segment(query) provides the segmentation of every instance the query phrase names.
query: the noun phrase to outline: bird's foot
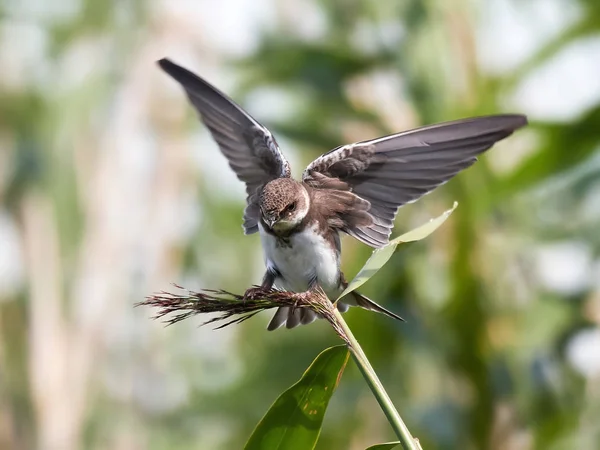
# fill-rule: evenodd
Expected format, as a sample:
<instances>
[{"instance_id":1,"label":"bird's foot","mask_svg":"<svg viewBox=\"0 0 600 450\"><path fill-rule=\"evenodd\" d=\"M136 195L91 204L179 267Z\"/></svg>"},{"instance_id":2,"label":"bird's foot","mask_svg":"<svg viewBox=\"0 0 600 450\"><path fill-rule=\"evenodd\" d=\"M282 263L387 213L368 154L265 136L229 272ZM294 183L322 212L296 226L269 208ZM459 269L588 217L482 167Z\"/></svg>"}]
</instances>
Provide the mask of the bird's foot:
<instances>
[{"instance_id":1,"label":"bird's foot","mask_svg":"<svg viewBox=\"0 0 600 450\"><path fill-rule=\"evenodd\" d=\"M307 291L293 294L294 298L294 301L291 307L291 311L293 312L297 307L298 309L299 304L305 304L306 300L312 295L313 295L313 288L309 288Z\"/></svg>"},{"instance_id":2,"label":"bird's foot","mask_svg":"<svg viewBox=\"0 0 600 450\"><path fill-rule=\"evenodd\" d=\"M294 295L294 301L292 305L291 309L292 313L298 306L300 299L303 298L304 294L305 293L297 293L295 294Z\"/></svg>"},{"instance_id":3,"label":"bird's foot","mask_svg":"<svg viewBox=\"0 0 600 450\"><path fill-rule=\"evenodd\" d=\"M260 287L253 287L246 290L243 297L243 301L252 300L257 299L263 297L266 291L264 288Z\"/></svg>"}]
</instances>

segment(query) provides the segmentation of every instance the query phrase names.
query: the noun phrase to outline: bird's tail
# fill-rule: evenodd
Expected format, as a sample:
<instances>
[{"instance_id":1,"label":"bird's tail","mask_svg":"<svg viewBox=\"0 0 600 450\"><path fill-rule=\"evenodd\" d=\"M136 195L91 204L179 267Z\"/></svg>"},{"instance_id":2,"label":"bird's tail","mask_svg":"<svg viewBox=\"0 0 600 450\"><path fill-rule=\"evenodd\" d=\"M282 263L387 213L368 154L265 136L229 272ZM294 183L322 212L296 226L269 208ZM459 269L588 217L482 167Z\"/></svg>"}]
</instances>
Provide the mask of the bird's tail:
<instances>
[{"instance_id":1,"label":"bird's tail","mask_svg":"<svg viewBox=\"0 0 600 450\"><path fill-rule=\"evenodd\" d=\"M373 311L380 313L397 320L404 321L404 319L398 315L392 312L378 304L372 300L356 291L353 291L347 295L343 298L345 302L353 306L358 306L368 310Z\"/></svg>"},{"instance_id":2,"label":"bird's tail","mask_svg":"<svg viewBox=\"0 0 600 450\"><path fill-rule=\"evenodd\" d=\"M299 325L305 325L311 323L318 318L322 318L319 314L307 308L303 308L279 307L266 328L270 331L277 329L285 324L288 329L294 328ZM340 301L337 302L338 309L341 313L345 313L349 309L349 305L358 306L368 310L377 312L404 322L403 318L390 311L363 295L354 290L343 298L344 302Z\"/></svg>"},{"instance_id":3,"label":"bird's tail","mask_svg":"<svg viewBox=\"0 0 600 450\"><path fill-rule=\"evenodd\" d=\"M279 307L267 327L270 332L284 325L289 329L297 327L299 325L305 325L313 322L317 317L321 317L317 313L307 308Z\"/></svg>"}]
</instances>

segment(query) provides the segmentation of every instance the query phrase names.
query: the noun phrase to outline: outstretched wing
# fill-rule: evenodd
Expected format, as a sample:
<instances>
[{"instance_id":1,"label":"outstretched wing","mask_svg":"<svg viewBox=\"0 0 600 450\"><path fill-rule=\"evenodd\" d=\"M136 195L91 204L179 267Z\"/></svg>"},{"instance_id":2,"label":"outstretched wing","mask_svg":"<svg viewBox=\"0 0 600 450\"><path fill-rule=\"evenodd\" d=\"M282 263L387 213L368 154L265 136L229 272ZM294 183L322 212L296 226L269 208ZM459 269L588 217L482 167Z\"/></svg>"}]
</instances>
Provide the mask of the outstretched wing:
<instances>
[{"instance_id":1,"label":"outstretched wing","mask_svg":"<svg viewBox=\"0 0 600 450\"><path fill-rule=\"evenodd\" d=\"M230 166L235 172L238 178L246 183L247 199L247 206L244 213L244 228L246 235L258 231L259 208L258 203L258 194L261 187L271 180L282 177L290 177L290 167L269 130L260 124L224 94L201 78L167 59L161 59L158 63L162 69L182 85L204 124L208 127L213 137L228 160Z\"/></svg>"},{"instance_id":2,"label":"outstretched wing","mask_svg":"<svg viewBox=\"0 0 600 450\"><path fill-rule=\"evenodd\" d=\"M380 138L339 147L319 157L308 166L303 175L303 181L314 188L348 190L371 204L368 212L373 219L369 225L348 225L342 230L376 249L386 244L389 240L394 219L400 206L415 201L475 162L476 156L527 123L526 117L522 115L497 115L466 119L438 124Z\"/></svg>"}]
</instances>

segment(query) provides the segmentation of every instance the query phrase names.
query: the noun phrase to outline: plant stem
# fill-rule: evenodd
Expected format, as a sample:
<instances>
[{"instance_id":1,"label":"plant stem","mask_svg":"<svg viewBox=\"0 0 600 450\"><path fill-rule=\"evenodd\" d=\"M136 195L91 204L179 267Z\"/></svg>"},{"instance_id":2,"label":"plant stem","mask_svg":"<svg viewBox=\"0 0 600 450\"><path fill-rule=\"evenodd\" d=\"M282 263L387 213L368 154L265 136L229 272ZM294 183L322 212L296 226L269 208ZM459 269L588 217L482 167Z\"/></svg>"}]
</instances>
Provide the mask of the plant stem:
<instances>
[{"instance_id":1,"label":"plant stem","mask_svg":"<svg viewBox=\"0 0 600 450\"><path fill-rule=\"evenodd\" d=\"M418 440L413 437L396 409L364 352L337 308L334 308L334 315L347 338L347 344L357 365L393 429L397 436L401 444L405 450L422 450Z\"/></svg>"}]
</instances>

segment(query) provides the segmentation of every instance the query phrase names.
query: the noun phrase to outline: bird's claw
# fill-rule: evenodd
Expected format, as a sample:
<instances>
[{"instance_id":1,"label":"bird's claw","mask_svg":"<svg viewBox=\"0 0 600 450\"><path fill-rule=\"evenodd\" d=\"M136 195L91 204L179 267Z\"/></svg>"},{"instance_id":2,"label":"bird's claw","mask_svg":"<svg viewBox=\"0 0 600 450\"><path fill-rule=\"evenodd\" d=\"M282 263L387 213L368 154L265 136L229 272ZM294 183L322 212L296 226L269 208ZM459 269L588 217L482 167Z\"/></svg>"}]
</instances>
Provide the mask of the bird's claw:
<instances>
[{"instance_id":1,"label":"bird's claw","mask_svg":"<svg viewBox=\"0 0 600 450\"><path fill-rule=\"evenodd\" d=\"M246 290L243 297L243 301L252 300L259 298L265 294L265 290L263 288L259 287L253 287Z\"/></svg>"}]
</instances>

